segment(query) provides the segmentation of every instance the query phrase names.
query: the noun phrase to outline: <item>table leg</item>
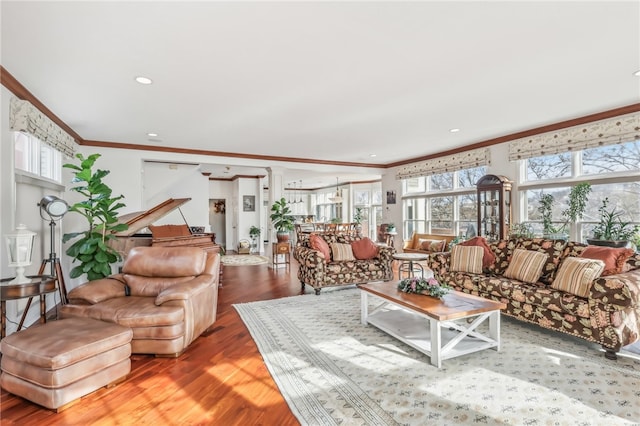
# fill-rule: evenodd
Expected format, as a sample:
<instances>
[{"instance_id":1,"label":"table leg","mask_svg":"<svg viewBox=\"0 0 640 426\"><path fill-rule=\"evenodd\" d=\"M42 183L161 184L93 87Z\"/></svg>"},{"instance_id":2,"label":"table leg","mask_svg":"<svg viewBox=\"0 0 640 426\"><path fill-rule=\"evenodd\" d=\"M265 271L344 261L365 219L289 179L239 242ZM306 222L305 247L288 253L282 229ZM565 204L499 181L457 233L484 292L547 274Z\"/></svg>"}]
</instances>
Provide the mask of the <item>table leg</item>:
<instances>
[{"instance_id":1,"label":"table leg","mask_svg":"<svg viewBox=\"0 0 640 426\"><path fill-rule=\"evenodd\" d=\"M40 298L40 323L46 323L46 304L45 295L41 293Z\"/></svg>"},{"instance_id":2,"label":"table leg","mask_svg":"<svg viewBox=\"0 0 640 426\"><path fill-rule=\"evenodd\" d=\"M441 362L442 364L441 356L442 338L441 331L440 322L434 319L429 319L430 324L431 352L430 359L431 357L431 364L437 367L437 368L441 368Z\"/></svg>"},{"instance_id":3,"label":"table leg","mask_svg":"<svg viewBox=\"0 0 640 426\"><path fill-rule=\"evenodd\" d=\"M1 324L0 335L0 339L5 337L6 335L6 301L2 300L0 303L1 319L0 318Z\"/></svg>"},{"instance_id":4,"label":"table leg","mask_svg":"<svg viewBox=\"0 0 640 426\"><path fill-rule=\"evenodd\" d=\"M362 325L366 325L368 324L367 320L368 314L368 301L367 292L361 290L361 323Z\"/></svg>"},{"instance_id":5,"label":"table leg","mask_svg":"<svg viewBox=\"0 0 640 426\"><path fill-rule=\"evenodd\" d=\"M489 320L489 332L491 337L497 344L493 349L500 352L500 311L496 311L491 313Z\"/></svg>"}]
</instances>

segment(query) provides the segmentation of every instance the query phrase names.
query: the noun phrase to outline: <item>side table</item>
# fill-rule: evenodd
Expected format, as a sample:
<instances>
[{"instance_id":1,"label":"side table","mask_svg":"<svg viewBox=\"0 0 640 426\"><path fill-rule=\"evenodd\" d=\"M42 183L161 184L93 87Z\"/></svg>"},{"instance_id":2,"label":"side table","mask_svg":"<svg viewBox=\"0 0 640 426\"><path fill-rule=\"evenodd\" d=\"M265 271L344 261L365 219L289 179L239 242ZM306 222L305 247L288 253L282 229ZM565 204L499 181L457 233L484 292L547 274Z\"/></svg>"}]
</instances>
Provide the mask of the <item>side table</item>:
<instances>
[{"instance_id":1,"label":"side table","mask_svg":"<svg viewBox=\"0 0 640 426\"><path fill-rule=\"evenodd\" d=\"M30 282L9 284L15 278L6 278L0 280L0 309L1 319L0 338L6 337L6 301L20 299L29 297L29 299L21 318L17 331L21 331L33 298L36 296L40 296L40 323L46 323L46 303L45 294L57 291L57 289L55 277L47 275L33 275L26 277L31 280Z\"/></svg>"},{"instance_id":2,"label":"side table","mask_svg":"<svg viewBox=\"0 0 640 426\"><path fill-rule=\"evenodd\" d=\"M424 269L422 265L417 262L428 260L429 255L425 254L415 253L397 253L393 255L393 259L401 262L398 268L399 279L402 280L403 271L407 273L407 279L415 276L414 271L419 269L421 277L424 277Z\"/></svg>"},{"instance_id":3,"label":"side table","mask_svg":"<svg viewBox=\"0 0 640 426\"><path fill-rule=\"evenodd\" d=\"M291 247L289 242L283 242L279 243L273 243L272 252L273 260L272 258L273 267L276 268L281 264L285 265L286 267L290 267L290 257Z\"/></svg>"}]
</instances>

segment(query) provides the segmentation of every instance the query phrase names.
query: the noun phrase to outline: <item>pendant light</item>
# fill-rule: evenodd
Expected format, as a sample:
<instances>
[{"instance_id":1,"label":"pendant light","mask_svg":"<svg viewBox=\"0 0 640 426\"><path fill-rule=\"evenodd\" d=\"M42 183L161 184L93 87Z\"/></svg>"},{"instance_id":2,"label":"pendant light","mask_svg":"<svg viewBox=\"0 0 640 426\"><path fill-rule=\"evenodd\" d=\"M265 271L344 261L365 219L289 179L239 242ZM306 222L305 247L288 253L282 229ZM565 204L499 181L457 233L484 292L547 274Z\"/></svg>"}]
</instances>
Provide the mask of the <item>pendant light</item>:
<instances>
[{"instance_id":1,"label":"pendant light","mask_svg":"<svg viewBox=\"0 0 640 426\"><path fill-rule=\"evenodd\" d=\"M341 195L341 191L339 190L338 183L338 177L336 177L336 191L334 196L329 198L330 201L334 203L341 203L343 200Z\"/></svg>"}]
</instances>

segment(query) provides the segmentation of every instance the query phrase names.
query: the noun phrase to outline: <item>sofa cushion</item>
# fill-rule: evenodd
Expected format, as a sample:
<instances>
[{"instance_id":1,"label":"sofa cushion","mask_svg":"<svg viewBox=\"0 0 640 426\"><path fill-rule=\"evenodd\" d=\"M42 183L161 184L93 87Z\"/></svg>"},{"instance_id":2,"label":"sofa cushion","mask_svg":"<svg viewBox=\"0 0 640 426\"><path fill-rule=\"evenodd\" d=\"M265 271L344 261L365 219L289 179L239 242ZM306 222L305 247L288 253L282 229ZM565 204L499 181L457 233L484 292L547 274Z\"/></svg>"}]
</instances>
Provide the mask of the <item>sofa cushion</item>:
<instances>
[{"instance_id":1,"label":"sofa cushion","mask_svg":"<svg viewBox=\"0 0 640 426\"><path fill-rule=\"evenodd\" d=\"M499 240L491 242L489 245L496 258L496 261L488 267L489 274L502 275L509 265L510 258L518 242L518 240L514 238L506 240Z\"/></svg>"},{"instance_id":2,"label":"sofa cushion","mask_svg":"<svg viewBox=\"0 0 640 426\"><path fill-rule=\"evenodd\" d=\"M327 242L323 238L316 234L310 234L309 240L311 248L320 252L324 255L325 262L329 262L331 259L331 255L330 248Z\"/></svg>"},{"instance_id":3,"label":"sofa cushion","mask_svg":"<svg viewBox=\"0 0 640 426\"><path fill-rule=\"evenodd\" d=\"M511 258L509 265L504 273L505 277L519 280L531 284L535 283L540 279L544 267L548 260L548 256L546 253L521 249L515 249Z\"/></svg>"},{"instance_id":4,"label":"sofa cushion","mask_svg":"<svg viewBox=\"0 0 640 426\"><path fill-rule=\"evenodd\" d=\"M450 270L454 272L466 272L476 274L482 274L483 256L483 248L478 246L467 246L455 245L452 249Z\"/></svg>"},{"instance_id":5,"label":"sofa cushion","mask_svg":"<svg viewBox=\"0 0 640 426\"><path fill-rule=\"evenodd\" d=\"M378 252L378 247L368 236L363 238L352 242L351 245L354 257L357 259L362 260L371 259L377 256Z\"/></svg>"},{"instance_id":6,"label":"sofa cushion","mask_svg":"<svg viewBox=\"0 0 640 426\"><path fill-rule=\"evenodd\" d=\"M548 256L547 260L543 266L541 277L538 279L545 284L550 284L561 260L564 250L567 244L566 240L556 240L540 238L522 238L518 240L516 248L534 251L538 251L547 254Z\"/></svg>"},{"instance_id":7,"label":"sofa cushion","mask_svg":"<svg viewBox=\"0 0 640 426\"><path fill-rule=\"evenodd\" d=\"M601 260L605 265L602 274L604 276L622 273L626 261L634 254L634 250L623 248L615 248L596 246L592 246L590 245L585 248L581 255L582 258Z\"/></svg>"},{"instance_id":8,"label":"sofa cushion","mask_svg":"<svg viewBox=\"0 0 640 426\"><path fill-rule=\"evenodd\" d=\"M583 297L588 297L591 286L594 280L600 276L604 269L605 265L603 261L597 260L574 257L567 257L562 263L551 285L552 288L563 291Z\"/></svg>"},{"instance_id":9,"label":"sofa cushion","mask_svg":"<svg viewBox=\"0 0 640 426\"><path fill-rule=\"evenodd\" d=\"M353 252L350 244L332 243L330 244L332 257L333 261L352 261L356 260L353 254Z\"/></svg>"},{"instance_id":10,"label":"sofa cushion","mask_svg":"<svg viewBox=\"0 0 640 426\"><path fill-rule=\"evenodd\" d=\"M418 239L418 245L417 249L429 252L441 252L445 251L446 240L432 239Z\"/></svg>"},{"instance_id":11,"label":"sofa cushion","mask_svg":"<svg viewBox=\"0 0 640 426\"><path fill-rule=\"evenodd\" d=\"M480 236L478 236L466 241L460 243L457 245L464 246L478 246L483 248L483 253L482 264L483 268L487 268L495 262L496 258L490 247L484 238Z\"/></svg>"}]
</instances>

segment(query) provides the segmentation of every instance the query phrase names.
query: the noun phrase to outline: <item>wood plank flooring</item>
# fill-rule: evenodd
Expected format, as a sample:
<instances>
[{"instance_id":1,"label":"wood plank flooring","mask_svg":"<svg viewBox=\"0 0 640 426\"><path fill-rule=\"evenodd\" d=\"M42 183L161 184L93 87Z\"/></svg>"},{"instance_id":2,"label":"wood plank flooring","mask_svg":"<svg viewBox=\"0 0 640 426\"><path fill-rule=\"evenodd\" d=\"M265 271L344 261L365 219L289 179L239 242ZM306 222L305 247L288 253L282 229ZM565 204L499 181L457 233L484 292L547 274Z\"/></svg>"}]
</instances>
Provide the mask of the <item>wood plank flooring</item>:
<instances>
[{"instance_id":1,"label":"wood plank flooring","mask_svg":"<svg viewBox=\"0 0 640 426\"><path fill-rule=\"evenodd\" d=\"M225 267L222 288L220 287L217 320L210 330L198 339L178 359L158 358L142 355L132 355L132 370L126 381L112 388L103 388L85 397L58 414L0 390L0 422L2 426L17 425L260 425L275 425L282 426L299 424L291 412L266 368L254 342L232 304L285 297L301 294L296 262L292 259L290 270L270 268L266 265Z\"/></svg>"}]
</instances>

